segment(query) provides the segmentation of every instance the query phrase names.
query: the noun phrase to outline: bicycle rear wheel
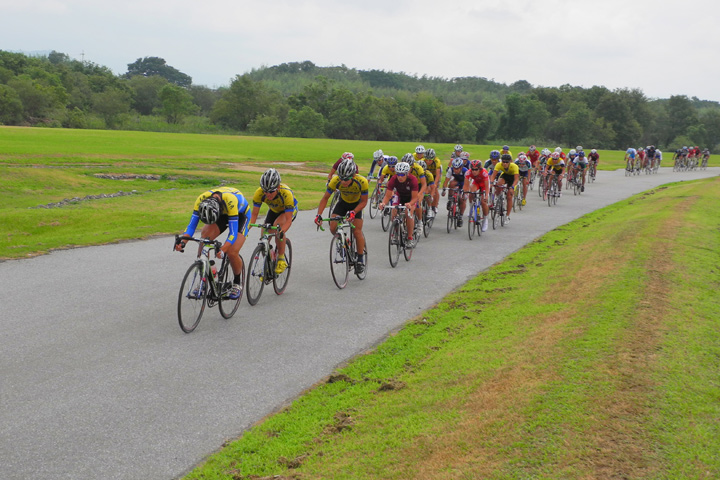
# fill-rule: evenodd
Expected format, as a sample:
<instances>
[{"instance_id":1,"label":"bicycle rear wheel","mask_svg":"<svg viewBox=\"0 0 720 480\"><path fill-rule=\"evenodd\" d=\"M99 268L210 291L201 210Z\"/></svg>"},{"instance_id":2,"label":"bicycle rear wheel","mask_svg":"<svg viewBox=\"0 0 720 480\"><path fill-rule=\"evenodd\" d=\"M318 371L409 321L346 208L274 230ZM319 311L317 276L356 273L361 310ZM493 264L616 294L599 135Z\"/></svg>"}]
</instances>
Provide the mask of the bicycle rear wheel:
<instances>
[{"instance_id":1,"label":"bicycle rear wheel","mask_svg":"<svg viewBox=\"0 0 720 480\"><path fill-rule=\"evenodd\" d=\"M384 210L381 214L381 224L383 232L387 232L392 220L390 210Z\"/></svg>"},{"instance_id":2,"label":"bicycle rear wheel","mask_svg":"<svg viewBox=\"0 0 720 480\"><path fill-rule=\"evenodd\" d=\"M502 196L500 196L496 195L495 200L494 208L493 208L491 213L492 227L494 229L496 229L498 224L500 220L499 216L500 212L500 202L502 202Z\"/></svg>"},{"instance_id":3,"label":"bicycle rear wheel","mask_svg":"<svg viewBox=\"0 0 720 480\"><path fill-rule=\"evenodd\" d=\"M340 233L336 233L331 241L330 254L330 266L333 279L338 288L342 289L347 285L349 273L349 261L348 254L343 243L343 238Z\"/></svg>"},{"instance_id":4,"label":"bicycle rear wheel","mask_svg":"<svg viewBox=\"0 0 720 480\"><path fill-rule=\"evenodd\" d=\"M284 255L284 259L287 264L286 268L281 274L273 276L273 286L274 290L277 295L281 295L284 291L286 287L291 271L292 265L292 245L290 239L286 239L285 250Z\"/></svg>"},{"instance_id":5,"label":"bicycle rear wheel","mask_svg":"<svg viewBox=\"0 0 720 480\"><path fill-rule=\"evenodd\" d=\"M389 260L392 268L396 267L399 259L400 251L402 248L400 226L399 222L393 222L390 231L388 238L388 246Z\"/></svg>"},{"instance_id":6,"label":"bicycle rear wheel","mask_svg":"<svg viewBox=\"0 0 720 480\"><path fill-rule=\"evenodd\" d=\"M207 301L208 282L203 277L202 272L203 264L200 262L196 262L190 266L183 278L178 297L178 319L180 328L186 333L192 332L198 325L203 314Z\"/></svg>"},{"instance_id":7,"label":"bicycle rear wheel","mask_svg":"<svg viewBox=\"0 0 720 480\"><path fill-rule=\"evenodd\" d=\"M253 252L248 265L247 278L247 297L249 305L255 305L260 299L267 277L270 272L267 271L269 262L263 245L258 245Z\"/></svg>"},{"instance_id":8,"label":"bicycle rear wheel","mask_svg":"<svg viewBox=\"0 0 720 480\"><path fill-rule=\"evenodd\" d=\"M221 271L224 269L224 274L218 278L218 284L220 292L218 296L218 304L220 313L223 318L228 319L232 317L236 312L241 302L245 283L245 265L241 255L242 268L240 274L240 280L239 285L241 289L239 296L235 299L231 299L227 297L233 285L233 273L226 256L223 260Z\"/></svg>"},{"instance_id":9,"label":"bicycle rear wheel","mask_svg":"<svg viewBox=\"0 0 720 480\"><path fill-rule=\"evenodd\" d=\"M409 248L408 245L407 233L406 233L403 240L402 244L403 250L403 254L406 261L410 261L413 252L413 248ZM417 238L415 238L414 241L417 245Z\"/></svg>"},{"instance_id":10,"label":"bicycle rear wheel","mask_svg":"<svg viewBox=\"0 0 720 480\"><path fill-rule=\"evenodd\" d=\"M449 210L448 209L447 216L448 214L447 221L447 233L450 233L453 228L454 228L455 216L455 208L453 204Z\"/></svg>"},{"instance_id":11,"label":"bicycle rear wheel","mask_svg":"<svg viewBox=\"0 0 720 480\"><path fill-rule=\"evenodd\" d=\"M371 199L369 203L369 214L371 219L375 218L378 212L377 208L379 203L380 197L380 187L377 182L373 191Z\"/></svg>"}]
</instances>

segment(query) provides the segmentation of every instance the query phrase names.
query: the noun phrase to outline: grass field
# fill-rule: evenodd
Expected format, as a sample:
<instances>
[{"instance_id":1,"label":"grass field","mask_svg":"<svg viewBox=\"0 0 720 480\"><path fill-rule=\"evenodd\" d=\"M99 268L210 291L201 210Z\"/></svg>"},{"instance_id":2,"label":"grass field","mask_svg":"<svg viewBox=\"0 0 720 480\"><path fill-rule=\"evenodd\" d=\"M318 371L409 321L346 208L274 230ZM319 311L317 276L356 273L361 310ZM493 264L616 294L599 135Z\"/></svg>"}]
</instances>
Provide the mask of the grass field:
<instances>
[{"instance_id":1,"label":"grass field","mask_svg":"<svg viewBox=\"0 0 720 480\"><path fill-rule=\"evenodd\" d=\"M316 207L324 187L324 177L335 160L346 150L354 153L363 173L368 172L373 152L379 148L390 154L400 155L414 150L416 143L401 143L137 132L0 127L0 190L5 200L0 208L0 259L20 258L70 246L91 245L179 232L187 223L194 200L203 191L221 184L236 186L249 197L257 187L260 173L269 166L281 168L284 182L291 186L299 200L301 210ZM623 152L601 152L601 167L607 169L622 168ZM487 158L494 145L464 145L474 158ZM442 159L448 158L455 144L425 144L426 148L434 148ZM84 201L87 195L115 194L119 192L135 192L131 195ZM76 199L59 208L38 208L69 199ZM108 175L132 177L121 180L98 177ZM520 152L520 146L512 146L512 152ZM136 176L153 176L151 180Z\"/></svg>"},{"instance_id":2,"label":"grass field","mask_svg":"<svg viewBox=\"0 0 720 480\"><path fill-rule=\"evenodd\" d=\"M189 479L297 478L302 479L475 479L582 478L681 479L720 478L720 296L720 210L706 208L720 203L720 178L664 186L605 208L552 231L479 276L406 325L372 353L357 358L277 414L264 420L188 475Z\"/></svg>"}]
</instances>

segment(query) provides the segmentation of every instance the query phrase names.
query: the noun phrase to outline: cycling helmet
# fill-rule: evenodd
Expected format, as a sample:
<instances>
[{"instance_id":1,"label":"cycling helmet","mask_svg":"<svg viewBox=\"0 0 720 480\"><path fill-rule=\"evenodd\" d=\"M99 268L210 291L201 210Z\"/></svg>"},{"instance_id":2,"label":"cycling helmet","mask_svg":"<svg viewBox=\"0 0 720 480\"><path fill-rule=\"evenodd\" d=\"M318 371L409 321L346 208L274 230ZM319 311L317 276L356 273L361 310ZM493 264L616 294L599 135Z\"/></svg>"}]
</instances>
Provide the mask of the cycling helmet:
<instances>
[{"instance_id":1,"label":"cycling helmet","mask_svg":"<svg viewBox=\"0 0 720 480\"><path fill-rule=\"evenodd\" d=\"M583 147L578 145L576 148L577 153L578 152L583 151Z\"/></svg>"},{"instance_id":2,"label":"cycling helmet","mask_svg":"<svg viewBox=\"0 0 720 480\"><path fill-rule=\"evenodd\" d=\"M425 154L425 147L422 145L418 145L415 149L415 151L418 155L423 154Z\"/></svg>"},{"instance_id":3,"label":"cycling helmet","mask_svg":"<svg viewBox=\"0 0 720 480\"><path fill-rule=\"evenodd\" d=\"M504 145L502 148L503 151L509 151L509 147L508 145Z\"/></svg>"},{"instance_id":4,"label":"cycling helmet","mask_svg":"<svg viewBox=\"0 0 720 480\"><path fill-rule=\"evenodd\" d=\"M518 154L518 158L516 158L520 161L523 161L527 159L527 158L526 154L525 154L521 152L521 153Z\"/></svg>"},{"instance_id":5,"label":"cycling helmet","mask_svg":"<svg viewBox=\"0 0 720 480\"><path fill-rule=\"evenodd\" d=\"M384 155L382 150L378 150L373 153L373 158L374 160L378 160L384 156L382 155Z\"/></svg>"},{"instance_id":6,"label":"cycling helmet","mask_svg":"<svg viewBox=\"0 0 720 480\"><path fill-rule=\"evenodd\" d=\"M472 160L470 163L471 169L476 169L481 167L482 166L482 162L479 160Z\"/></svg>"},{"instance_id":7,"label":"cycling helmet","mask_svg":"<svg viewBox=\"0 0 720 480\"><path fill-rule=\"evenodd\" d=\"M390 156L386 161L387 165L391 167L395 166L398 162L398 158L395 156Z\"/></svg>"},{"instance_id":8,"label":"cycling helmet","mask_svg":"<svg viewBox=\"0 0 720 480\"><path fill-rule=\"evenodd\" d=\"M511 162L512 160L512 156L509 154L502 154L501 157L501 161L504 162Z\"/></svg>"},{"instance_id":9,"label":"cycling helmet","mask_svg":"<svg viewBox=\"0 0 720 480\"><path fill-rule=\"evenodd\" d=\"M597 150L596 149L592 149L591 152L593 154L597 153Z\"/></svg>"},{"instance_id":10,"label":"cycling helmet","mask_svg":"<svg viewBox=\"0 0 720 480\"><path fill-rule=\"evenodd\" d=\"M550 155L550 150L548 148L544 148L541 153L546 156Z\"/></svg>"},{"instance_id":11,"label":"cycling helmet","mask_svg":"<svg viewBox=\"0 0 720 480\"><path fill-rule=\"evenodd\" d=\"M415 160L412 154L410 153L406 153L403 157L401 161L402 162L408 163L411 167L413 165Z\"/></svg>"},{"instance_id":12,"label":"cycling helmet","mask_svg":"<svg viewBox=\"0 0 720 480\"><path fill-rule=\"evenodd\" d=\"M560 158L560 154L558 152L554 152L551 154L551 158L556 160Z\"/></svg>"},{"instance_id":13,"label":"cycling helmet","mask_svg":"<svg viewBox=\"0 0 720 480\"><path fill-rule=\"evenodd\" d=\"M536 146L534 145L530 145L529 149L531 152L536 150Z\"/></svg>"},{"instance_id":14,"label":"cycling helmet","mask_svg":"<svg viewBox=\"0 0 720 480\"><path fill-rule=\"evenodd\" d=\"M425 161L423 160L419 160L418 159L417 164L425 170L427 169L427 165Z\"/></svg>"},{"instance_id":15,"label":"cycling helmet","mask_svg":"<svg viewBox=\"0 0 720 480\"><path fill-rule=\"evenodd\" d=\"M265 192L271 192L275 191L279 187L281 180L280 176L276 169L270 168L261 176L260 183L261 189Z\"/></svg>"},{"instance_id":16,"label":"cycling helmet","mask_svg":"<svg viewBox=\"0 0 720 480\"><path fill-rule=\"evenodd\" d=\"M410 166L408 163L404 162L400 162L396 165L395 172L398 174L408 174L410 170Z\"/></svg>"},{"instance_id":17,"label":"cycling helmet","mask_svg":"<svg viewBox=\"0 0 720 480\"><path fill-rule=\"evenodd\" d=\"M457 144L454 148L455 151L461 151L459 152L463 151L463 146L459 144Z\"/></svg>"},{"instance_id":18,"label":"cycling helmet","mask_svg":"<svg viewBox=\"0 0 720 480\"><path fill-rule=\"evenodd\" d=\"M571 149L569 152L570 157L571 156L575 156L577 153L575 149Z\"/></svg>"},{"instance_id":19,"label":"cycling helmet","mask_svg":"<svg viewBox=\"0 0 720 480\"><path fill-rule=\"evenodd\" d=\"M496 160L498 160L500 157L500 152L497 150L492 150L490 154L490 158Z\"/></svg>"},{"instance_id":20,"label":"cycling helmet","mask_svg":"<svg viewBox=\"0 0 720 480\"><path fill-rule=\"evenodd\" d=\"M351 159L349 160L354 160L354 155L350 152L346 152L342 154L341 158L344 160Z\"/></svg>"},{"instance_id":21,"label":"cycling helmet","mask_svg":"<svg viewBox=\"0 0 720 480\"><path fill-rule=\"evenodd\" d=\"M560 153L562 152L562 148L558 146L558 147L555 148L555 152Z\"/></svg>"},{"instance_id":22,"label":"cycling helmet","mask_svg":"<svg viewBox=\"0 0 720 480\"><path fill-rule=\"evenodd\" d=\"M220 216L220 206L219 202L216 198L211 196L201 202L198 208L198 211L200 219L204 224L215 224L218 220Z\"/></svg>"},{"instance_id":23,"label":"cycling helmet","mask_svg":"<svg viewBox=\"0 0 720 480\"><path fill-rule=\"evenodd\" d=\"M452 168L459 168L463 167L464 163L464 162L461 158L457 158L457 157L453 159L451 164Z\"/></svg>"},{"instance_id":24,"label":"cycling helmet","mask_svg":"<svg viewBox=\"0 0 720 480\"><path fill-rule=\"evenodd\" d=\"M436 154L433 148L430 148L426 150L425 155L426 159L431 160L433 160L436 156Z\"/></svg>"},{"instance_id":25,"label":"cycling helmet","mask_svg":"<svg viewBox=\"0 0 720 480\"><path fill-rule=\"evenodd\" d=\"M459 156L464 160L468 160L470 156L470 153L468 152L464 152Z\"/></svg>"},{"instance_id":26,"label":"cycling helmet","mask_svg":"<svg viewBox=\"0 0 720 480\"><path fill-rule=\"evenodd\" d=\"M338 167L337 172L340 179L344 181L352 179L357 171L357 167L352 159L347 159L342 161Z\"/></svg>"},{"instance_id":27,"label":"cycling helmet","mask_svg":"<svg viewBox=\"0 0 720 480\"><path fill-rule=\"evenodd\" d=\"M585 153L582 149L578 154L579 159L580 158L584 158L585 157Z\"/></svg>"}]
</instances>

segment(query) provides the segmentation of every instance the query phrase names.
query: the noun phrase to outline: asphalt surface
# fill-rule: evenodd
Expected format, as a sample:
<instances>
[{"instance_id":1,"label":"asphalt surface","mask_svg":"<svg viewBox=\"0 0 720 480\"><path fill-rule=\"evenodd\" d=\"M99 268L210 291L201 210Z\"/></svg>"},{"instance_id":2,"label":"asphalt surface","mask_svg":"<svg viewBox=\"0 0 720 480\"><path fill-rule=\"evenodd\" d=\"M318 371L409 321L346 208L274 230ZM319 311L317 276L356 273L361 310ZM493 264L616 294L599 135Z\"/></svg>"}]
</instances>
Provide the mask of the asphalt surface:
<instances>
[{"instance_id":1,"label":"asphalt surface","mask_svg":"<svg viewBox=\"0 0 720 480\"><path fill-rule=\"evenodd\" d=\"M421 240L410 263L401 258L396 269L389 266L386 235L380 228L379 218L365 221L370 267L365 281L352 277L344 290L336 289L329 271L330 232L317 232L312 222L314 212L301 212L289 234L294 246L294 264L286 293L279 297L268 287L256 307L249 306L245 300L232 320L222 319L217 308L207 309L197 331L185 335L179 328L176 315L177 292L183 275L195 254L171 252L172 237L52 252L42 257L0 263L0 316L3 325L0 343L0 479L172 479L183 475L228 440L284 405L352 357L373 347L404 323L473 276L544 233L596 209L668 182L718 176L720 168L674 174L666 167L657 175L626 178L622 172L599 172L598 181L579 197L566 193L552 209L532 191L524 211L512 215L511 225L469 241L465 227L447 235L443 207L429 238ZM247 260L257 240L258 231L254 230L241 252ZM392 299L378 306L377 298Z\"/></svg>"}]
</instances>

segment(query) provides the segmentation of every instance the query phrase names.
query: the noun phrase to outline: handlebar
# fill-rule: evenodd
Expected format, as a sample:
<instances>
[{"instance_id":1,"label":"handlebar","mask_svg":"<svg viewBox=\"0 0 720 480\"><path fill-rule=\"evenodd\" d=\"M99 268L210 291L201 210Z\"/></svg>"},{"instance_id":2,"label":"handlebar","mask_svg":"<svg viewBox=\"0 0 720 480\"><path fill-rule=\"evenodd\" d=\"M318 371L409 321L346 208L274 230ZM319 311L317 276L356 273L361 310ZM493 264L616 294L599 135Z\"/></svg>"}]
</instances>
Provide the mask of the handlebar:
<instances>
[{"instance_id":1,"label":"handlebar","mask_svg":"<svg viewBox=\"0 0 720 480\"><path fill-rule=\"evenodd\" d=\"M216 254L219 252L222 246L222 243L216 240L212 240L205 238L197 238L175 234L175 241L173 247L174 251L178 245L183 245L183 248L179 251L184 252L184 246L183 242L188 243L186 242L191 241L202 244L204 246L213 246Z\"/></svg>"},{"instance_id":2,"label":"handlebar","mask_svg":"<svg viewBox=\"0 0 720 480\"><path fill-rule=\"evenodd\" d=\"M337 222L341 223L340 228L343 228L349 225L352 229L356 228L354 224L348 221L348 216L334 216L327 218L320 218L321 222ZM317 229L321 231L326 231L321 225L317 225Z\"/></svg>"}]
</instances>

